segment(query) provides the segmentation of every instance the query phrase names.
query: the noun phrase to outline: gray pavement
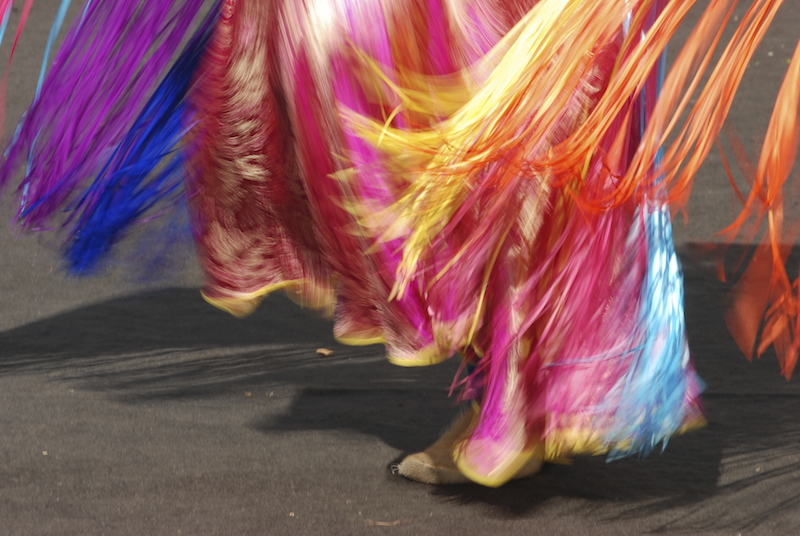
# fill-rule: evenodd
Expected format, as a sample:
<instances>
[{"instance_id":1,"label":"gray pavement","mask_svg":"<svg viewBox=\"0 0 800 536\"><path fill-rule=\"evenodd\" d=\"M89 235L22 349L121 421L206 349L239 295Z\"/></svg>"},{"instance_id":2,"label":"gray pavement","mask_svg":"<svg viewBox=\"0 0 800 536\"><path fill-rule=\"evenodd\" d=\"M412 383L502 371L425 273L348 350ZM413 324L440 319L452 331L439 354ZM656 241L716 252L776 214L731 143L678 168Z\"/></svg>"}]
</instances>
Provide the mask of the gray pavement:
<instances>
[{"instance_id":1,"label":"gray pavement","mask_svg":"<svg viewBox=\"0 0 800 536\"><path fill-rule=\"evenodd\" d=\"M800 534L800 381L785 382L772 354L752 364L743 359L722 322L727 286L714 278L714 233L731 220L730 191L715 154L704 168L689 209L690 225L675 229L686 273L686 313L691 346L699 371L709 386L705 398L709 422L705 429L672 439L665 451L646 458L607 463L601 458L580 458L570 465L547 465L541 475L493 490L470 485L440 488L416 484L390 474L390 463L434 440L458 410L446 396L457 362L421 369L403 369L386 364L381 347L349 348L333 342L330 323L310 316L280 296L270 297L253 316L239 321L207 305L198 295L198 269L192 264L168 282L134 285L123 262L102 276L78 281L64 276L52 247L37 237L0 236L0 490L0 535L267 535L300 534L609 535L653 532L707 534ZM771 100L800 32L800 0L789 0L776 26L755 59L732 122L747 144L766 128ZM56 6L55 0L38 0L9 83L9 117L17 118L31 95L43 40ZM321 346L336 352L326 359L315 352Z\"/></svg>"}]
</instances>

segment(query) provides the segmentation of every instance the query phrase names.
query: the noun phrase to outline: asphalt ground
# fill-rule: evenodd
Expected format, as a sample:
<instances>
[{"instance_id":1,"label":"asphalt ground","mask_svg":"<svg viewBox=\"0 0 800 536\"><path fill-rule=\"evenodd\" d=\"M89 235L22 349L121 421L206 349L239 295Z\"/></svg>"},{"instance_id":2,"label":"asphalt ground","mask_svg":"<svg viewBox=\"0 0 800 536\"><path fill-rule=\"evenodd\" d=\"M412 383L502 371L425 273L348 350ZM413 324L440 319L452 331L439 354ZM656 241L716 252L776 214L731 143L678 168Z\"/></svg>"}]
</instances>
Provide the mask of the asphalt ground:
<instances>
[{"instance_id":1,"label":"asphalt ground","mask_svg":"<svg viewBox=\"0 0 800 536\"><path fill-rule=\"evenodd\" d=\"M750 364L736 348L722 320L728 286L714 277L720 239L714 234L731 221L735 206L716 152L701 172L689 209L689 224L678 223L675 232L686 275L686 313L691 349L704 381L708 427L671 440L664 453L610 463L599 457L578 458L570 465L547 465L540 475L491 490L474 485L438 487L417 484L391 474L390 463L431 443L459 410L446 394L458 363L408 370L387 364L381 347L350 348L333 342L330 323L307 314L281 296L271 296L253 316L239 321L207 305L199 296L199 272L187 252L184 269L165 281L142 283L131 276L132 266L123 259L101 276L79 280L66 277L49 238L20 236L11 228L0 239L0 535L268 535L299 534L607 535L658 532L682 534L800 534L800 382L782 379L773 354ZM768 122L770 106L800 32L800 0L788 1L749 70L730 123L748 147L755 147ZM45 38L57 1L38 0L9 77L8 114L10 126L31 99ZM744 244L728 251L729 262L747 250ZM319 347L335 351L329 358L315 353Z\"/></svg>"}]
</instances>

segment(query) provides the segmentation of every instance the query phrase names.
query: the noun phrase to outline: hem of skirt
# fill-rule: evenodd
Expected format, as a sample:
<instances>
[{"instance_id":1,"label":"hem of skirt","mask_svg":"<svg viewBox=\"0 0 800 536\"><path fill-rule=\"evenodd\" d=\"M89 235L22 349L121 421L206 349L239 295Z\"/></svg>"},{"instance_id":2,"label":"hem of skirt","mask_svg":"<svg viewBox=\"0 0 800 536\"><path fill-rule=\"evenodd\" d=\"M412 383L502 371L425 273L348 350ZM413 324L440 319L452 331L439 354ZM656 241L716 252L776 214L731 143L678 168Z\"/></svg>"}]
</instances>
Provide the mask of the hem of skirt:
<instances>
[{"instance_id":1,"label":"hem of skirt","mask_svg":"<svg viewBox=\"0 0 800 536\"><path fill-rule=\"evenodd\" d=\"M434 365L442 362L448 359L449 355L441 350L438 344L434 342L428 345L417 352L412 354L394 355L390 354L387 348L387 360L394 365L404 367L417 367Z\"/></svg>"},{"instance_id":2,"label":"hem of skirt","mask_svg":"<svg viewBox=\"0 0 800 536\"><path fill-rule=\"evenodd\" d=\"M261 302L267 295L279 290L283 290L290 287L300 288L307 279L295 279L267 285L255 291L246 293L237 293L227 296L215 297L209 296L206 292L201 290L201 295L205 301L218 308L229 313L238 318L244 318L252 314ZM312 309L317 309L321 310L328 309L332 306L332 300L320 300L320 303L300 303L290 295L288 297L302 306Z\"/></svg>"}]
</instances>

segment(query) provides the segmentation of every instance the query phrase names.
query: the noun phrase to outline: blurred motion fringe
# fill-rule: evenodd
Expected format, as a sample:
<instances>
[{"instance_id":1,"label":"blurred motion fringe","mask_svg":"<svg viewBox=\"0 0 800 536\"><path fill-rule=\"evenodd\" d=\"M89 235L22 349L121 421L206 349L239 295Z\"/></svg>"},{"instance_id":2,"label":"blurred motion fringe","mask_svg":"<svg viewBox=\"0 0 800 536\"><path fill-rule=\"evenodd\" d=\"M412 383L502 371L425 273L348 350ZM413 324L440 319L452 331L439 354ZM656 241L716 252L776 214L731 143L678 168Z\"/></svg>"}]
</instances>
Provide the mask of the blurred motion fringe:
<instances>
[{"instance_id":1,"label":"blurred motion fringe","mask_svg":"<svg viewBox=\"0 0 800 536\"><path fill-rule=\"evenodd\" d=\"M738 1L711 0L668 72L665 67L665 48L695 0L219 0L201 22L202 0L94 0L83 7L7 148L0 178L7 185L22 172L17 220L24 229L62 228L66 231L65 257L72 272L92 272L132 227L187 199L208 301L241 317L251 312L267 294L280 288L300 304L334 314L336 338L348 344L385 344L390 361L405 366L428 365L460 353L475 369L461 382L480 410L454 454L461 471L485 485L502 485L533 455L553 459L577 453L646 454L674 434L702 422L701 386L686 344L682 273L672 240L670 209L686 203L697 171L721 131L746 67L783 1L753 0L726 43L722 37ZM747 355L775 346L787 378L795 367L800 346L797 286L784 271L782 187L791 173L800 140L800 44L777 99L760 159L754 167L741 215L725 233L732 240L748 221L767 221L767 241L744 279L763 282L764 293L741 292L727 319L736 339Z\"/></svg>"}]
</instances>

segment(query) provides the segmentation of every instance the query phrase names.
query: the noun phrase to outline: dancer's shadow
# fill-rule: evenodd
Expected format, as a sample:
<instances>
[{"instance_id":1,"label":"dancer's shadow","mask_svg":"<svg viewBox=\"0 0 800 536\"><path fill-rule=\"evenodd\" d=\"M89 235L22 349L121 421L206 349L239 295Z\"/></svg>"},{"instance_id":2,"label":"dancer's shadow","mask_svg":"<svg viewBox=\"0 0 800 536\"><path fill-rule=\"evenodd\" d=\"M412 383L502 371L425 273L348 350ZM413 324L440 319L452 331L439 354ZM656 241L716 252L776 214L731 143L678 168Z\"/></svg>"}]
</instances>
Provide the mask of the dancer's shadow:
<instances>
[{"instance_id":1,"label":"dancer's shadow","mask_svg":"<svg viewBox=\"0 0 800 536\"><path fill-rule=\"evenodd\" d=\"M157 400L211 397L251 390L262 392L276 385L287 385L300 392L283 428L304 429L324 428L349 430L376 436L394 448L412 450L443 428L452 416L454 404L446 395L458 368L456 359L434 367L404 369L388 364L382 346L352 347L340 345L332 338L332 323L300 308L281 295L270 296L252 316L241 321L206 304L195 289L171 288L141 293L88 306L0 333L0 376L38 373L55 380L74 382L82 388L103 392L107 397L133 404ZM319 348L334 350L330 358L317 353Z\"/></svg>"},{"instance_id":2,"label":"dancer's shadow","mask_svg":"<svg viewBox=\"0 0 800 536\"><path fill-rule=\"evenodd\" d=\"M168 399L217 396L241 390L279 384L292 386L296 393L286 413L253 421L252 428L268 434L307 430L345 430L371 435L402 452L414 452L432 442L458 411L446 394L457 367L455 362L424 369L403 369L386 364L381 347L349 348L333 342L330 321L313 318L284 298L272 297L252 316L240 322L204 304L195 290L166 289L103 302L0 333L0 375L44 374L56 381L68 381L130 404ZM657 522L656 528L686 530L714 526L749 527L769 519L789 517L800 495L800 428L797 405L800 385L779 378L774 356L749 364L733 343L722 320L725 286L714 279L709 255L685 256L688 331L698 370L707 382L708 428L673 439L663 454L657 452L644 460L627 460L606 464L602 458L580 458L571 466L550 465L536 478L514 482L495 490L471 486L435 489L434 494L457 503L484 503L501 515L528 515L545 505L560 504L565 514L584 511L608 520L641 516ZM318 347L334 349L334 355L325 359L315 352ZM765 487L776 491L765 496Z\"/></svg>"}]
</instances>

